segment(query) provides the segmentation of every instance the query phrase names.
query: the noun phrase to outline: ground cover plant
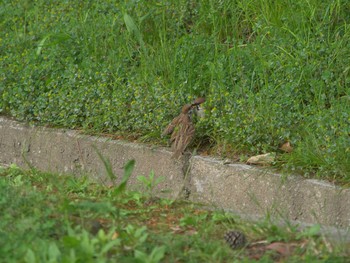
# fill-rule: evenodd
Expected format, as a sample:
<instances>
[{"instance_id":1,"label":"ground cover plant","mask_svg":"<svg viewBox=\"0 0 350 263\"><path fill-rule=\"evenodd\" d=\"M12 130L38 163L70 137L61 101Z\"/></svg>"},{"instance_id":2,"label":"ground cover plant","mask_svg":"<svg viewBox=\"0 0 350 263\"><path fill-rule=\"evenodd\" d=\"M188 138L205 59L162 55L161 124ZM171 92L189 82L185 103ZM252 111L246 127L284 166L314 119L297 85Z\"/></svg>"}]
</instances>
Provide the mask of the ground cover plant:
<instances>
[{"instance_id":1,"label":"ground cover plant","mask_svg":"<svg viewBox=\"0 0 350 263\"><path fill-rule=\"evenodd\" d=\"M206 96L205 117L197 123L197 137L194 147L210 146L210 152L229 157L254 155L277 150L279 144L289 140L296 150L279 158L277 162L291 169L344 182L350 179L350 96L349 91L350 75L350 2L346 0L283 0L279 1L243 0L223 1L219 0L115 1L2 0L0 12L0 111L17 119L98 132L131 134L143 140L159 142L162 129L180 110L181 106L199 96Z\"/></svg>"},{"instance_id":2,"label":"ground cover plant","mask_svg":"<svg viewBox=\"0 0 350 263\"><path fill-rule=\"evenodd\" d=\"M86 178L45 173L34 170L24 171L15 166L0 169L0 262L145 262L149 263L164 262L253 262L301 262L346 262L350 253L348 244L333 244L319 234L319 226L315 225L302 231L297 231L295 226L288 225L280 227L267 220L257 223L247 222L234 215L222 212L206 211L193 204L156 198L148 194L127 190L126 183L132 171L134 163L131 161L126 164L124 178L119 185L109 186L92 182ZM224 233L233 229L245 234L247 241L245 245L232 250L224 239ZM150 178L143 177L141 181L153 180L151 175Z\"/></svg>"}]
</instances>

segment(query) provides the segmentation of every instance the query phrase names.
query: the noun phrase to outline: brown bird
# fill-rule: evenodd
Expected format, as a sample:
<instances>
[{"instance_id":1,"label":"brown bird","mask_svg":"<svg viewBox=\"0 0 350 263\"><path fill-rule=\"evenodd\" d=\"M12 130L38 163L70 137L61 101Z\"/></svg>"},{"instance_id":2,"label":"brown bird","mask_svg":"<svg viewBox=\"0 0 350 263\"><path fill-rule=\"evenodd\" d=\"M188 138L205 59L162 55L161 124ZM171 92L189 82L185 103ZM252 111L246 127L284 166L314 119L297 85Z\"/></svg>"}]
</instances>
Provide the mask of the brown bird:
<instances>
[{"instance_id":1,"label":"brown bird","mask_svg":"<svg viewBox=\"0 0 350 263\"><path fill-rule=\"evenodd\" d=\"M201 97L200 97L196 99L192 102L193 109L193 113L199 118L203 118L205 115L204 110L200 107L200 103L201 104L205 102L205 98Z\"/></svg>"},{"instance_id":2,"label":"brown bird","mask_svg":"<svg viewBox=\"0 0 350 263\"><path fill-rule=\"evenodd\" d=\"M192 102L192 106L197 106L205 102L205 98L201 97L199 97Z\"/></svg>"},{"instance_id":3,"label":"brown bird","mask_svg":"<svg viewBox=\"0 0 350 263\"><path fill-rule=\"evenodd\" d=\"M171 141L172 149L174 151L173 158L178 159L182 155L194 136L195 130L194 125L192 121L192 109L198 106L206 100L201 97L194 100L192 104L187 104L183 106L180 115L173 119L172 121L166 128L161 135L163 136L171 134L170 143Z\"/></svg>"}]
</instances>

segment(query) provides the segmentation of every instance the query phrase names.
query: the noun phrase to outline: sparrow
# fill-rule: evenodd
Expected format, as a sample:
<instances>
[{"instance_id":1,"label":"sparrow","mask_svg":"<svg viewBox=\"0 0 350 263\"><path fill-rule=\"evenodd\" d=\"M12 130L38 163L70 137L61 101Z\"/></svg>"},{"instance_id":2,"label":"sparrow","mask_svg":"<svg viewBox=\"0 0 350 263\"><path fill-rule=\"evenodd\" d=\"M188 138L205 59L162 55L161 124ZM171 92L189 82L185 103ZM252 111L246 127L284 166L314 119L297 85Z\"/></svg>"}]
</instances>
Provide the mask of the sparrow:
<instances>
[{"instance_id":1,"label":"sparrow","mask_svg":"<svg viewBox=\"0 0 350 263\"><path fill-rule=\"evenodd\" d=\"M203 103L205 102L205 98L201 97L199 97L192 102L192 106L198 106Z\"/></svg>"},{"instance_id":2,"label":"sparrow","mask_svg":"<svg viewBox=\"0 0 350 263\"><path fill-rule=\"evenodd\" d=\"M193 113L199 118L204 118L205 116L205 115L204 111L202 107L200 107L200 103L201 104L205 102L205 98L201 97L200 97L196 99L195 99L192 104L194 106L193 109Z\"/></svg>"},{"instance_id":3,"label":"sparrow","mask_svg":"<svg viewBox=\"0 0 350 263\"><path fill-rule=\"evenodd\" d=\"M183 106L180 115L173 119L171 123L166 127L162 134L164 136L171 134L170 142L172 146L173 154L173 159L178 159L180 158L191 141L195 133L195 129L194 125L192 121L192 112L193 108L198 106L206 100L203 98L198 98L191 104L187 104Z\"/></svg>"}]
</instances>

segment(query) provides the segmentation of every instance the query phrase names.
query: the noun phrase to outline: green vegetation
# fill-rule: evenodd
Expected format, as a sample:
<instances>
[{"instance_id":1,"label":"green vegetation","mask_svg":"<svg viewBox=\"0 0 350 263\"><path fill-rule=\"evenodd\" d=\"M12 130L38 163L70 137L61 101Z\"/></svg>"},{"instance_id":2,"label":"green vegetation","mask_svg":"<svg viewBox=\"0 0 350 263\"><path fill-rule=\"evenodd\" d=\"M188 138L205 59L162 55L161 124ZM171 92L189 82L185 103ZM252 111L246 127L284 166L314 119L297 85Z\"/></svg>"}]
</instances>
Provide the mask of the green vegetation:
<instances>
[{"instance_id":1,"label":"green vegetation","mask_svg":"<svg viewBox=\"0 0 350 263\"><path fill-rule=\"evenodd\" d=\"M161 130L178 113L181 106L199 96L206 96L206 117L197 124L196 147L210 146L212 152L230 157L276 151L279 144L289 140L296 150L279 158L279 163L290 169L341 181L349 181L350 177L350 2L346 0L284 0L276 1L254 0L236 0L228 1L214 0L120 1L104 0L88 1L34 0L2 0L0 12L0 111L21 120L108 133L131 133L144 140L159 142Z\"/></svg>"},{"instance_id":2,"label":"green vegetation","mask_svg":"<svg viewBox=\"0 0 350 263\"><path fill-rule=\"evenodd\" d=\"M112 187L93 183L84 178L44 173L37 171L22 171L18 167L0 168L0 262L140 262L146 263L169 262L251 262L254 258L258 262L302 262L346 262L350 254L349 247L329 243L326 238L319 235L319 226L315 225L301 232L297 231L295 226L290 225L279 227L269 221L252 224L244 221L236 216L221 212L211 212L202 210L192 204L159 199L126 190L126 182L132 171L134 162L127 162L123 179L121 185ZM228 229L235 229L244 232L249 242L245 247L233 250L225 242L223 236Z\"/></svg>"}]
</instances>

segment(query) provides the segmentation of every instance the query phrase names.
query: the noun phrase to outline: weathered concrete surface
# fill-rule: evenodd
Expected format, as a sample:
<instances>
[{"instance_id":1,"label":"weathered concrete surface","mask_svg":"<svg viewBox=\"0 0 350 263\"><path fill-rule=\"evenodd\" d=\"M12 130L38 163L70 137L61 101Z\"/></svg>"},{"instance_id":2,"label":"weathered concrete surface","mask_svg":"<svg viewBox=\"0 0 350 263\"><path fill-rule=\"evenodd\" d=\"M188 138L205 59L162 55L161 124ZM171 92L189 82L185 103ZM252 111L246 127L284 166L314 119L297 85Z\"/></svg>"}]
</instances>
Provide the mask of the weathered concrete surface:
<instances>
[{"instance_id":1,"label":"weathered concrete surface","mask_svg":"<svg viewBox=\"0 0 350 263\"><path fill-rule=\"evenodd\" d=\"M278 174L271 173L267 170L257 168L242 164L234 164L224 165L215 159L196 156L191 158L190 165L190 170L191 200L204 203L228 210L234 211L245 214L256 215L263 215L267 213L273 216L280 217L284 219L300 221L308 223L318 223L326 225L347 228L350 226L350 189L341 189L323 181L309 180L294 176L290 176L285 178Z\"/></svg>"},{"instance_id":2,"label":"weathered concrete surface","mask_svg":"<svg viewBox=\"0 0 350 263\"><path fill-rule=\"evenodd\" d=\"M120 178L123 174L123 167L126 162L131 159L135 159L136 163L134 171L129 183L132 188L139 189L141 185L135 177L141 175L148 176L153 169L156 177L163 177L164 179L155 190L158 194L167 190L171 190L162 196L172 197L176 197L181 191L184 185L184 181L182 169L184 163L172 161L170 152L163 149L156 149L143 145L78 134L78 132L52 129L41 127L32 127L4 118L0 118L0 163L5 164L15 163L21 167L28 167L28 163L33 166L41 170L60 173L70 173L80 175L86 174L92 176L99 181L105 183L110 182L106 172L105 168L94 147L96 147L105 158L109 159L112 165L114 173Z\"/></svg>"},{"instance_id":3,"label":"weathered concrete surface","mask_svg":"<svg viewBox=\"0 0 350 263\"><path fill-rule=\"evenodd\" d=\"M140 189L141 185L135 178L139 175L148 175L153 169L157 177L163 176L164 180L156 189L156 193L160 194L164 190L171 190L164 196L176 198L183 189L188 189L190 200L203 202L215 207L237 212L244 215L263 217L267 214L288 220L295 220L308 223L317 223L340 228L350 229L350 189L341 189L323 181L309 180L291 176L284 178L280 175L272 173L265 169L259 169L248 165L236 164L223 165L220 161L210 158L195 156L190 159L188 168L184 161L174 161L171 157L171 153L165 149L146 146L138 144L78 134L77 132L38 127L33 127L14 121L0 117L0 163L5 164L15 163L24 168L29 164L41 170L61 173L86 174L92 176L98 181L105 183L109 181L104 167L96 152L95 147L101 152L104 157L110 160L114 171L120 178L125 162L131 159L136 159L136 166L130 184L133 188Z\"/></svg>"}]
</instances>

